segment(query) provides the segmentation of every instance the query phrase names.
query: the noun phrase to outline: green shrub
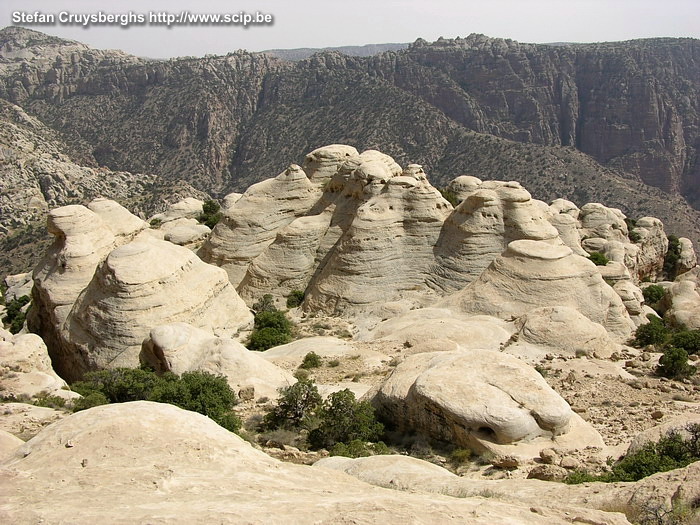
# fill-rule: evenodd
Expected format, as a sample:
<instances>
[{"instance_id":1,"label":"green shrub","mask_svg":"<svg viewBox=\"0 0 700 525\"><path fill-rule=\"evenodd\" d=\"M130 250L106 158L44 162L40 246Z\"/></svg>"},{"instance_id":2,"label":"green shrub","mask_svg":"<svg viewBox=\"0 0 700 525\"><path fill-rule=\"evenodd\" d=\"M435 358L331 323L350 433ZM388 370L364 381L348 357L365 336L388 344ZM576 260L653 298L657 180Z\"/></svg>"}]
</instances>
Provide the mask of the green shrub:
<instances>
[{"instance_id":1,"label":"green shrub","mask_svg":"<svg viewBox=\"0 0 700 525\"><path fill-rule=\"evenodd\" d=\"M265 295L261 304L255 303L262 309L254 316L254 329L249 338L248 345L248 349L256 351L263 351L275 346L291 342L292 324L283 312L276 309L271 304L272 300L270 295Z\"/></svg>"},{"instance_id":2,"label":"green shrub","mask_svg":"<svg viewBox=\"0 0 700 525\"><path fill-rule=\"evenodd\" d=\"M383 432L383 425L376 421L374 410L370 403L365 401L359 402L355 399L355 395L348 388L330 395L317 411L319 426L309 433L309 442L312 447L317 449L322 448L330 449L337 443L342 442L346 444L354 440L369 441L376 441Z\"/></svg>"},{"instance_id":3,"label":"green shrub","mask_svg":"<svg viewBox=\"0 0 700 525\"><path fill-rule=\"evenodd\" d=\"M82 381L78 381L71 386L74 391L86 396L93 392L99 392L103 394L109 403L118 403L148 399L153 388L160 379L154 372L142 369L118 368L86 373Z\"/></svg>"},{"instance_id":4,"label":"green shrub","mask_svg":"<svg viewBox=\"0 0 700 525\"><path fill-rule=\"evenodd\" d=\"M306 369L317 368L322 365L322 361L319 355L312 351L306 354L299 368Z\"/></svg>"},{"instance_id":5,"label":"green shrub","mask_svg":"<svg viewBox=\"0 0 700 525\"><path fill-rule=\"evenodd\" d=\"M30 298L26 295L17 298L11 300L6 306L6 314L3 320L4 323L9 325L9 331L13 334L19 333L23 327L27 315L21 309L30 302Z\"/></svg>"},{"instance_id":6,"label":"green shrub","mask_svg":"<svg viewBox=\"0 0 700 525\"><path fill-rule=\"evenodd\" d=\"M571 484L593 481L613 482L624 481L634 482L659 472L663 472L684 467L700 459L700 424L691 424L686 427L690 437L686 440L679 432L671 432L662 437L658 442L648 443L635 453L626 456L612 466L612 471L597 477L582 471L577 471L568 476L565 482Z\"/></svg>"},{"instance_id":7,"label":"green shrub","mask_svg":"<svg viewBox=\"0 0 700 525\"><path fill-rule=\"evenodd\" d=\"M233 432L239 431L241 424L240 419L231 412L236 402L236 396L224 376L217 376L206 372L195 371L183 373L180 377L174 374L164 374L153 388L148 399L153 401L172 404L184 409L200 413L209 417L225 428Z\"/></svg>"},{"instance_id":8,"label":"green shrub","mask_svg":"<svg viewBox=\"0 0 700 525\"><path fill-rule=\"evenodd\" d=\"M331 456L342 456L351 458L366 457L376 455L387 455L391 453L390 449L382 442L372 443L359 440L353 440L348 443L336 443L329 452Z\"/></svg>"},{"instance_id":9,"label":"green shrub","mask_svg":"<svg viewBox=\"0 0 700 525\"><path fill-rule=\"evenodd\" d=\"M170 373L158 377L152 370L121 368L87 373L83 380L73 384L72 389L85 397L75 402L74 410L78 411L102 404L144 400L172 404L184 409L194 411L207 416L222 426L232 431L237 431L241 424L240 419L231 411L236 402L236 397L225 377L199 371L187 372L180 376Z\"/></svg>"},{"instance_id":10,"label":"green shrub","mask_svg":"<svg viewBox=\"0 0 700 525\"><path fill-rule=\"evenodd\" d=\"M663 356L660 359L657 369L657 373L662 376L675 379L687 377L693 375L696 371L696 367L692 366L688 364L688 353L683 349L670 346L664 350Z\"/></svg>"},{"instance_id":11,"label":"green shrub","mask_svg":"<svg viewBox=\"0 0 700 525\"><path fill-rule=\"evenodd\" d=\"M683 349L689 354L695 354L700 353L700 330L682 330L673 333L669 340L669 345L674 347Z\"/></svg>"},{"instance_id":12,"label":"green shrub","mask_svg":"<svg viewBox=\"0 0 700 525\"><path fill-rule=\"evenodd\" d=\"M595 264L599 266L604 266L608 264L609 260L603 253L599 252L592 252L589 256L588 258Z\"/></svg>"},{"instance_id":13,"label":"green shrub","mask_svg":"<svg viewBox=\"0 0 700 525\"><path fill-rule=\"evenodd\" d=\"M639 348L649 345L656 345L663 344L669 336L669 331L662 320L652 314L648 314L647 316L649 323L640 326L636 329L634 337L631 342L632 346Z\"/></svg>"},{"instance_id":14,"label":"green shrub","mask_svg":"<svg viewBox=\"0 0 700 525\"><path fill-rule=\"evenodd\" d=\"M628 235L631 242L634 243L638 243L641 239L641 235L637 232L633 230L630 230Z\"/></svg>"},{"instance_id":15,"label":"green shrub","mask_svg":"<svg viewBox=\"0 0 700 525\"><path fill-rule=\"evenodd\" d=\"M254 330L251 334L247 345L250 350L257 351L264 351L270 348L291 342L291 337L288 333L280 332L277 328L268 327Z\"/></svg>"},{"instance_id":16,"label":"green shrub","mask_svg":"<svg viewBox=\"0 0 700 525\"><path fill-rule=\"evenodd\" d=\"M94 391L89 393L83 397L75 401L73 407L74 412L76 412L87 409L97 406L102 405L109 404L109 400L100 392Z\"/></svg>"},{"instance_id":17,"label":"green shrub","mask_svg":"<svg viewBox=\"0 0 700 525\"><path fill-rule=\"evenodd\" d=\"M223 214L220 210L221 208L218 202L212 200L208 200L203 203L203 213L199 215L198 220L201 223L213 229L216 224L223 218Z\"/></svg>"},{"instance_id":18,"label":"green shrub","mask_svg":"<svg viewBox=\"0 0 700 525\"><path fill-rule=\"evenodd\" d=\"M471 449L457 448L450 455L450 461L453 465L458 466L466 463L470 461L472 457L473 453Z\"/></svg>"},{"instance_id":19,"label":"green shrub","mask_svg":"<svg viewBox=\"0 0 700 525\"><path fill-rule=\"evenodd\" d=\"M665 294L665 290L662 286L658 285L652 285L645 287L642 291L644 298L645 304L654 304L661 300Z\"/></svg>"},{"instance_id":20,"label":"green shrub","mask_svg":"<svg viewBox=\"0 0 700 525\"><path fill-rule=\"evenodd\" d=\"M305 293L300 290L292 290L287 298L286 305L289 308L295 308L299 306L303 303L305 297Z\"/></svg>"},{"instance_id":21,"label":"green shrub","mask_svg":"<svg viewBox=\"0 0 700 525\"><path fill-rule=\"evenodd\" d=\"M273 328L283 333L291 334L292 324L287 318L283 312L279 311L263 311L255 315L254 322L254 326L256 329Z\"/></svg>"},{"instance_id":22,"label":"green shrub","mask_svg":"<svg viewBox=\"0 0 700 525\"><path fill-rule=\"evenodd\" d=\"M312 381L305 379L301 379L296 383L280 390L280 397L276 405L263 418L263 428L269 429L286 428L299 428L306 419L310 417L321 403L322 399L317 388Z\"/></svg>"},{"instance_id":23,"label":"green shrub","mask_svg":"<svg viewBox=\"0 0 700 525\"><path fill-rule=\"evenodd\" d=\"M679 259L680 261L681 249L680 243L678 237L674 235L668 235L668 249L664 259L664 264L663 268L668 280L672 281L675 280L678 268L677 267Z\"/></svg>"},{"instance_id":24,"label":"green shrub","mask_svg":"<svg viewBox=\"0 0 700 525\"><path fill-rule=\"evenodd\" d=\"M162 219L156 218L155 218L150 221L150 226L155 229L159 229L162 224Z\"/></svg>"},{"instance_id":25,"label":"green shrub","mask_svg":"<svg viewBox=\"0 0 700 525\"><path fill-rule=\"evenodd\" d=\"M455 192L447 188L438 188L438 190L441 194L443 198L449 202L452 206L456 208L460 204L461 200L460 200Z\"/></svg>"},{"instance_id":26,"label":"green shrub","mask_svg":"<svg viewBox=\"0 0 700 525\"><path fill-rule=\"evenodd\" d=\"M268 311L273 312L278 311L274 304L273 296L270 294L264 294L262 298L253 304L251 308L257 314Z\"/></svg>"}]
</instances>

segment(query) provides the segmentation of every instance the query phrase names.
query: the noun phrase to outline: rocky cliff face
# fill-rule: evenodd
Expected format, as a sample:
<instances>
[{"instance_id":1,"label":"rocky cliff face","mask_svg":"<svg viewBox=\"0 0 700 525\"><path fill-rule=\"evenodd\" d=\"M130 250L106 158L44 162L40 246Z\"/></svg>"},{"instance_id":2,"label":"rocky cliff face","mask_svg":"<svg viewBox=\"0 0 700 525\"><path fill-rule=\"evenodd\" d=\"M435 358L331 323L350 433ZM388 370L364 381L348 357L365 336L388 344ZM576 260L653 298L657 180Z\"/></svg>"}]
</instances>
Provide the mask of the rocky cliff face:
<instances>
[{"instance_id":1,"label":"rocky cliff face","mask_svg":"<svg viewBox=\"0 0 700 525\"><path fill-rule=\"evenodd\" d=\"M644 182L696 203L698 182L698 41L690 39L656 39L607 44L555 46L525 44L475 35L463 39L416 42L407 50L389 51L373 57L349 57L332 51L293 63L258 54L239 52L220 57L146 61L117 52L96 50L20 28L7 28L0 33L0 97L18 105L67 136L67 152L78 162L190 181L199 189L219 193L243 188L285 168L284 159L300 159L304 152L329 142L350 142L360 149L382 149L402 163L420 162L440 186L464 172L486 179L520 180L539 198L549 199L565 194L579 203L602 200L633 214L659 216L669 226L683 214L698 218L678 200L673 213L655 200L665 194L653 192L643 203ZM574 153L570 147L596 158Z\"/></svg>"}]
</instances>

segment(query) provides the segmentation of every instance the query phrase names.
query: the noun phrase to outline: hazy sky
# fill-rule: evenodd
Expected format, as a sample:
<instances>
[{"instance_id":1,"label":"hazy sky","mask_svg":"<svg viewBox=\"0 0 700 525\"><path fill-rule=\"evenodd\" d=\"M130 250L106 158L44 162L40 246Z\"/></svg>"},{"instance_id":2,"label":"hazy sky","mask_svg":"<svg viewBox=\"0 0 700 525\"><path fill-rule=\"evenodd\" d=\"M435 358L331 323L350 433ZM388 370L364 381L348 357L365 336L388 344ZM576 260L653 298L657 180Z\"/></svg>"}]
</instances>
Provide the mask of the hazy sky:
<instances>
[{"instance_id":1,"label":"hazy sky","mask_svg":"<svg viewBox=\"0 0 700 525\"><path fill-rule=\"evenodd\" d=\"M93 26L85 29L77 25L25 25L37 30L86 43L99 48L117 48L136 55L156 58L187 55L222 54L242 48L254 51L275 48L320 47L395 42L411 42L420 37L430 40L482 33L488 36L510 38L523 42L591 42L662 36L688 36L700 38L700 0L436 0L429 3L412 0L202 0L197 2L185 0L115 0L108 2L93 0L0 0L0 27L12 25L12 12L75 13L139 13L147 16L150 11L176 13L185 10L194 13L217 13L260 12L274 15L273 25L244 28L238 26L212 27L133 25L125 29L118 26Z\"/></svg>"}]
</instances>

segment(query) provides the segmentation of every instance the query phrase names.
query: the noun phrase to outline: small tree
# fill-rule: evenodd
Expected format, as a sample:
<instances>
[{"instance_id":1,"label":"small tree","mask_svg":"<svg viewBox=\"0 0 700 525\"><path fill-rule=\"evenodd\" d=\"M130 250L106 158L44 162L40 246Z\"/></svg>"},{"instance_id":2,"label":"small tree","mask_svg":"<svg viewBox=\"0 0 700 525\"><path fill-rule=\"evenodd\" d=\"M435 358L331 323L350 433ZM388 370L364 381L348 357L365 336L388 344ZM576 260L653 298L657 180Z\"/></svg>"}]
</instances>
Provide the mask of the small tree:
<instances>
[{"instance_id":1,"label":"small tree","mask_svg":"<svg viewBox=\"0 0 700 525\"><path fill-rule=\"evenodd\" d=\"M331 448L337 443L349 443L354 440L369 441L376 441L384 430L383 425L376 420L374 410L369 401L358 402L351 390L345 389L330 395L317 412L320 423L318 427L312 430L309 435L309 442L313 448Z\"/></svg>"},{"instance_id":2,"label":"small tree","mask_svg":"<svg viewBox=\"0 0 700 525\"><path fill-rule=\"evenodd\" d=\"M656 370L658 374L668 378L679 379L693 375L696 371L696 367L692 366L688 364L688 353L683 349L672 347L667 347L659 361L659 365Z\"/></svg>"},{"instance_id":3,"label":"small tree","mask_svg":"<svg viewBox=\"0 0 700 525\"><path fill-rule=\"evenodd\" d=\"M199 222L213 229L216 224L223 218L223 214L220 210L221 208L219 203L213 200L208 200L203 203L203 211L198 218Z\"/></svg>"},{"instance_id":4,"label":"small tree","mask_svg":"<svg viewBox=\"0 0 700 525\"><path fill-rule=\"evenodd\" d=\"M647 316L649 323L639 326L636 330L633 340L631 341L632 345L638 348L648 345L654 345L663 344L666 340L668 338L669 332L662 320L652 314L648 314Z\"/></svg>"},{"instance_id":5,"label":"small tree","mask_svg":"<svg viewBox=\"0 0 700 525\"><path fill-rule=\"evenodd\" d=\"M264 417L263 422L263 426L268 429L287 428L299 428L304 420L310 417L321 403L322 399L315 384L311 380L303 379L292 385L280 390L280 397L276 406L271 409Z\"/></svg>"},{"instance_id":6,"label":"small tree","mask_svg":"<svg viewBox=\"0 0 700 525\"><path fill-rule=\"evenodd\" d=\"M317 368L321 366L322 362L321 357L313 351L306 354L299 368L306 369Z\"/></svg>"},{"instance_id":7,"label":"small tree","mask_svg":"<svg viewBox=\"0 0 700 525\"><path fill-rule=\"evenodd\" d=\"M700 353L700 330L682 330L672 334L669 341L669 344L674 347L683 349L689 354L695 354Z\"/></svg>"},{"instance_id":8,"label":"small tree","mask_svg":"<svg viewBox=\"0 0 700 525\"><path fill-rule=\"evenodd\" d=\"M644 298L645 303L650 305L655 304L663 298L665 294L665 290L662 286L658 285L652 285L645 287L642 291Z\"/></svg>"},{"instance_id":9,"label":"small tree","mask_svg":"<svg viewBox=\"0 0 700 525\"><path fill-rule=\"evenodd\" d=\"M300 290L292 290L287 298L286 304L288 308L295 308L299 306L303 303L305 297L305 293Z\"/></svg>"}]
</instances>

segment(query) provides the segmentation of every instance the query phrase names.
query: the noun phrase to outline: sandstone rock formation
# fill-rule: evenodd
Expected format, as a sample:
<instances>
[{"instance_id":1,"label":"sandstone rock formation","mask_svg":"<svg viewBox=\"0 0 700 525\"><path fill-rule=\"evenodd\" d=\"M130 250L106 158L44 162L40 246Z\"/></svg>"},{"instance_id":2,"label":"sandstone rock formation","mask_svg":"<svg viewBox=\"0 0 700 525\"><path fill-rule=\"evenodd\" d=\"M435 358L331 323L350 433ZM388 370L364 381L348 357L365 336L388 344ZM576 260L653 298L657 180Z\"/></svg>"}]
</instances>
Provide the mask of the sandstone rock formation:
<instances>
[{"instance_id":1,"label":"sandstone rock formation","mask_svg":"<svg viewBox=\"0 0 700 525\"><path fill-rule=\"evenodd\" d=\"M513 443L543 435L554 436L567 432L573 414L567 403L553 391L536 371L516 358L499 352L480 350L471 350L464 352L446 352L417 354L406 358L381 386L372 401L379 415L403 430L414 430L435 439L441 439L462 447L482 450L480 442Z\"/></svg>"},{"instance_id":2,"label":"sandstone rock formation","mask_svg":"<svg viewBox=\"0 0 700 525\"><path fill-rule=\"evenodd\" d=\"M495 480L473 479L457 476L440 467L418 459L402 456L376 456L353 459L336 456L320 460L313 467L345 472L363 481L378 486L389 486L397 490L422 493L445 494L466 498L487 494L489 498L500 501L530 505L532 510L537 510L543 502L555 501L589 509L624 511L634 521L656 519L657 515L671 514L674 504L691 506L699 490L700 463L695 463L685 468L654 475L635 483L590 483L575 485L531 479L507 479ZM601 521L607 523L614 518L607 515ZM539 467L550 467L554 465L539 465Z\"/></svg>"},{"instance_id":3,"label":"sandstone rock formation","mask_svg":"<svg viewBox=\"0 0 700 525\"><path fill-rule=\"evenodd\" d=\"M570 248L562 245L556 246L542 241L521 240L511 242L502 255L498 256L478 278L462 290L446 298L441 305L456 308L461 312L492 315L501 318L520 317L534 308L545 306L567 306L576 309L589 319L604 326L611 333L621 338L627 338L634 326L628 315L620 298L604 281L595 265L587 259L573 254Z\"/></svg>"},{"instance_id":4,"label":"sandstone rock formation","mask_svg":"<svg viewBox=\"0 0 700 525\"><path fill-rule=\"evenodd\" d=\"M578 311L572 308L563 306L535 308L515 321L516 333L513 339L518 342L544 347L555 354L571 356L590 355L596 354L599 358L607 358L619 347L610 337L603 326L590 320Z\"/></svg>"},{"instance_id":5,"label":"sandstone rock formation","mask_svg":"<svg viewBox=\"0 0 700 525\"><path fill-rule=\"evenodd\" d=\"M29 440L37 434L44 428L64 418L69 414L65 411L23 403L8 402L0 404L0 412L2 416L0 419L0 429L13 435L25 441Z\"/></svg>"},{"instance_id":6,"label":"sandstone rock formation","mask_svg":"<svg viewBox=\"0 0 700 525\"><path fill-rule=\"evenodd\" d=\"M386 160L363 160L354 171L349 182L364 181L365 201L357 210L351 225L343 234L321 270L312 280L307 291L306 307L336 314L348 308L365 309L378 302L395 299L417 289L423 289L433 263L433 247L437 242L442 224L452 208L429 183L420 166L409 166L399 177Z\"/></svg>"},{"instance_id":7,"label":"sandstone rock formation","mask_svg":"<svg viewBox=\"0 0 700 525\"><path fill-rule=\"evenodd\" d=\"M75 303L63 328L60 355L54 358L62 377L75 378L90 369L126 366L138 366L141 344L154 326L182 321L221 334L232 334L251 323L252 315L229 282L223 270L204 263L189 250L164 241L145 238L122 246L112 251L95 273L94 277Z\"/></svg>"},{"instance_id":8,"label":"sandstone rock formation","mask_svg":"<svg viewBox=\"0 0 700 525\"><path fill-rule=\"evenodd\" d=\"M150 336L143 342L140 360L150 365L158 372L172 372L179 375L185 372L198 370L225 376L229 384L235 392L245 391L255 399L265 397L273 399L277 397L279 389L292 385L296 380L291 374L265 360L258 352L251 352L239 343L229 339L216 337L209 333L184 323L176 323L156 327L150 331Z\"/></svg>"},{"instance_id":9,"label":"sandstone rock formation","mask_svg":"<svg viewBox=\"0 0 700 525\"><path fill-rule=\"evenodd\" d=\"M78 296L91 280L98 265L115 246L115 237L112 231L96 213L83 206L73 205L55 209L50 212L47 221L47 228L56 239L33 272L34 286L32 293L33 307L28 319L28 325L30 330L40 335L51 349L58 344L58 332Z\"/></svg>"},{"instance_id":10,"label":"sandstone rock formation","mask_svg":"<svg viewBox=\"0 0 700 525\"><path fill-rule=\"evenodd\" d=\"M4 397L12 399L32 398L40 394L56 396L66 399L71 399L79 396L67 389L67 384L53 370L46 346L39 336L32 334L12 335L0 329L0 391Z\"/></svg>"},{"instance_id":11,"label":"sandstone rock formation","mask_svg":"<svg viewBox=\"0 0 700 525\"><path fill-rule=\"evenodd\" d=\"M620 524L627 523L621 515L563 506L559 500L555 508L539 504L534 512L529 505L504 503L482 498L455 498L434 494L409 494L369 485L344 474L327 469L285 464L271 458L203 416L165 404L136 402L98 407L74 414L43 432L25 444L0 466L0 486L4 499L0 517L5 522L37 521L85 523L114 520L116 508L121 509L119 518L131 521L162 521L188 523L262 523L278 519L282 508L287 520L293 523L329 523L425 522L489 524L500 522L570 524L572 512L589 522ZM75 504L68 495L76 491L81 493L81 512L76 515ZM64 480L56 487L56 479Z\"/></svg>"},{"instance_id":12,"label":"sandstone rock formation","mask_svg":"<svg viewBox=\"0 0 700 525\"><path fill-rule=\"evenodd\" d=\"M435 287L445 291L456 291L476 279L495 257L501 253L512 240L525 239L559 242L558 232L548 221L547 213L531 197L529 193L517 182L506 182L488 181L479 184L468 192L462 189L461 195L465 198L446 221L436 247L436 266L430 283ZM471 178L468 183L474 184L478 179Z\"/></svg>"},{"instance_id":13,"label":"sandstone rock formation","mask_svg":"<svg viewBox=\"0 0 700 525\"><path fill-rule=\"evenodd\" d=\"M237 286L244 277L248 264L273 242L277 231L288 224L295 218L305 214L318 198L321 190L310 181L302 169L296 165L292 165L275 178L266 180L250 187L234 205L225 211L224 219L216 227L212 235L200 250L199 255L205 261L225 268L232 283Z\"/></svg>"},{"instance_id":14,"label":"sandstone rock formation","mask_svg":"<svg viewBox=\"0 0 700 525\"><path fill-rule=\"evenodd\" d=\"M18 299L24 296L31 296L31 291L33 284L32 276L31 272L21 274L9 275L5 277L4 282L6 289L4 294L5 304L13 300Z\"/></svg>"},{"instance_id":15,"label":"sandstone rock formation","mask_svg":"<svg viewBox=\"0 0 700 525\"><path fill-rule=\"evenodd\" d=\"M670 308L665 312L664 317L676 326L684 326L690 330L700 329L700 267L696 266L695 268L677 277L676 281L667 289L670 301Z\"/></svg>"}]
</instances>

